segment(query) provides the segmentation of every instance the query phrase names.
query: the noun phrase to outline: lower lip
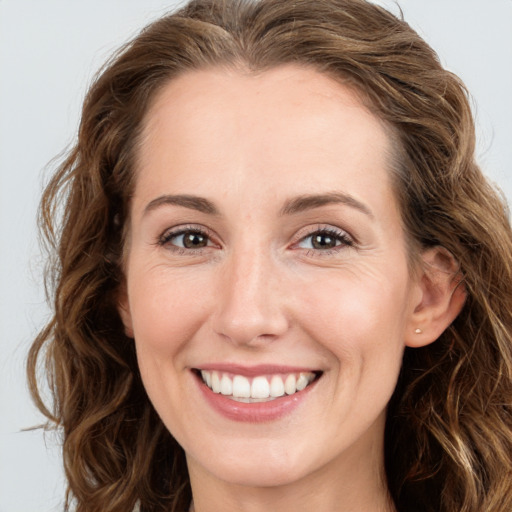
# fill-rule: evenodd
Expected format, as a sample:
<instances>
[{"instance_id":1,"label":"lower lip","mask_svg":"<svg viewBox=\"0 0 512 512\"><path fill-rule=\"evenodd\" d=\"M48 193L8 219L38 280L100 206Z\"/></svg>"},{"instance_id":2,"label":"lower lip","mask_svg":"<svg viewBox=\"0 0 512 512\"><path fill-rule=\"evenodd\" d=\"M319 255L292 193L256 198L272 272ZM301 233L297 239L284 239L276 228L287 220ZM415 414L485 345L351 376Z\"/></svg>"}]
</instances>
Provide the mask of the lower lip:
<instances>
[{"instance_id":1,"label":"lower lip","mask_svg":"<svg viewBox=\"0 0 512 512\"><path fill-rule=\"evenodd\" d=\"M267 402L246 403L233 400L221 394L215 393L204 383L200 377L196 375L196 379L198 383L200 391L208 402L218 413L231 420L243 422L257 423L275 421L292 412L307 398L311 390L315 385L318 379L306 387L306 388L291 395L286 395Z\"/></svg>"}]
</instances>

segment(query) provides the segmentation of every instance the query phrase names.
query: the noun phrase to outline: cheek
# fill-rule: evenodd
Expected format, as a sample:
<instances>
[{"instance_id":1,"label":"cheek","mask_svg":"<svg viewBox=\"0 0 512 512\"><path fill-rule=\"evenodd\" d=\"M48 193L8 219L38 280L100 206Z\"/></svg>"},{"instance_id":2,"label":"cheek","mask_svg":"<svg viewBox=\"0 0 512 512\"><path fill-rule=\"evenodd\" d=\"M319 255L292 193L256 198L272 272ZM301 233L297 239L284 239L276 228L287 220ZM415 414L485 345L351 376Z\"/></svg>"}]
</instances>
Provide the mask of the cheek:
<instances>
[{"instance_id":1,"label":"cheek","mask_svg":"<svg viewBox=\"0 0 512 512\"><path fill-rule=\"evenodd\" d=\"M183 409L182 380L183 371L186 366L186 356L187 350L197 331L204 322L204 302L200 284L177 275L162 266L142 272L136 272L133 266L132 280L128 279L128 290L139 370L147 393L156 410L161 416L168 429L173 431L177 428L175 410Z\"/></svg>"},{"instance_id":2,"label":"cheek","mask_svg":"<svg viewBox=\"0 0 512 512\"><path fill-rule=\"evenodd\" d=\"M389 280L372 276L372 280L359 277L333 276L333 279L325 280L322 286L310 286L303 290L297 300L303 304L303 316L310 328L318 333L325 335L326 339L343 339L350 343L363 343L389 339L403 334L404 327L407 316L407 290L403 279Z\"/></svg>"},{"instance_id":3,"label":"cheek","mask_svg":"<svg viewBox=\"0 0 512 512\"><path fill-rule=\"evenodd\" d=\"M308 287L309 292L301 295L298 300L304 302L302 327L308 331L309 336L330 354L330 360L337 366L334 375L338 382L339 389L346 390L348 394L343 393L339 395L340 399L347 400L349 396L363 404L370 404L379 411L387 402L394 389L401 365L404 347L404 337L408 308L406 275L366 274L362 273L341 276L325 281L323 287Z\"/></svg>"},{"instance_id":4,"label":"cheek","mask_svg":"<svg viewBox=\"0 0 512 512\"><path fill-rule=\"evenodd\" d=\"M192 337L204 321L206 309L204 305L205 298L204 291L204 284L198 279L187 279L182 276L176 276L166 268L157 268L145 273L138 273L141 277L132 281L128 291L130 299L130 306L136 342L140 356L153 354L160 357L177 353Z\"/></svg>"}]
</instances>

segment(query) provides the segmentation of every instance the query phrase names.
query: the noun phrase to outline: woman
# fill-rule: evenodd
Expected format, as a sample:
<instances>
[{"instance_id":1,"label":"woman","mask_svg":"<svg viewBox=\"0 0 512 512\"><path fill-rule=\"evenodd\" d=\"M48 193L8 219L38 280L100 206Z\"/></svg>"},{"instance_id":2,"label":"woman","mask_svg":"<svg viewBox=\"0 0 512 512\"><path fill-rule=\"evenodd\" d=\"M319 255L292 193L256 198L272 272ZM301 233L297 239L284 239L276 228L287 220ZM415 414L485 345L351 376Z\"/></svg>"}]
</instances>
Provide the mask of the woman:
<instances>
[{"instance_id":1,"label":"woman","mask_svg":"<svg viewBox=\"0 0 512 512\"><path fill-rule=\"evenodd\" d=\"M36 402L64 433L64 461L69 484L69 499L79 511L233 510L500 511L512 509L512 316L512 237L504 205L483 178L474 160L474 128L463 84L441 67L434 53L405 22L362 0L240 2L199 0L149 26L107 64L85 100L78 142L44 193L41 211L43 228L54 249L55 317L34 343L29 360L29 375ZM46 409L37 391L35 368L43 349L55 400L52 410ZM57 228L57 206L65 199L61 229Z\"/></svg>"}]
</instances>

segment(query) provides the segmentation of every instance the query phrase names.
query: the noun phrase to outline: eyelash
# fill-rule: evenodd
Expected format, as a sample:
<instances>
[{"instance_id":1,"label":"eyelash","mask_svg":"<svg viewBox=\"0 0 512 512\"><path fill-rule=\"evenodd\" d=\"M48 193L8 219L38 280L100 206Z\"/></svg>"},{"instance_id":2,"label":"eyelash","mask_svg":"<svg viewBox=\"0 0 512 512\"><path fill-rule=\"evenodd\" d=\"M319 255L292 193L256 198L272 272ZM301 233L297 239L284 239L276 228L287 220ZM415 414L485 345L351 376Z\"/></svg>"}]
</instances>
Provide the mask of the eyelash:
<instances>
[{"instance_id":1,"label":"eyelash","mask_svg":"<svg viewBox=\"0 0 512 512\"><path fill-rule=\"evenodd\" d=\"M328 256L336 253L349 247L353 247L355 243L354 239L344 231L340 229L332 227L317 227L317 228L300 237L298 241L293 244L295 248L301 243L315 236L319 236L328 237L334 239L337 244L333 247L324 249L318 249L312 248L308 249L306 255L309 256L319 257Z\"/></svg>"},{"instance_id":2,"label":"eyelash","mask_svg":"<svg viewBox=\"0 0 512 512\"><path fill-rule=\"evenodd\" d=\"M338 252L348 247L352 247L356 245L354 239L343 230L332 227L318 227L302 236L298 235L297 241L293 242L292 247L296 249L300 249L299 244L316 235L333 238L339 244L327 249L317 249L313 248L307 249L306 255L317 257L328 256ZM212 233L208 230L200 226L191 225L177 228L174 230L167 230L158 238L157 245L168 248L172 251L178 254L194 254L202 252L205 249L212 246L212 243L203 247L191 248L181 247L171 243L171 240L183 235L192 234L206 237L207 243L212 241Z\"/></svg>"},{"instance_id":3,"label":"eyelash","mask_svg":"<svg viewBox=\"0 0 512 512\"><path fill-rule=\"evenodd\" d=\"M182 226L178 228L165 231L159 238L156 244L163 247L165 246L178 254L192 254L200 252L211 245L207 245L206 247L192 248L181 247L170 243L171 240L183 235L189 234L193 234L205 237L209 243L212 238L212 233L204 228L199 226L191 225L189 226Z\"/></svg>"}]
</instances>

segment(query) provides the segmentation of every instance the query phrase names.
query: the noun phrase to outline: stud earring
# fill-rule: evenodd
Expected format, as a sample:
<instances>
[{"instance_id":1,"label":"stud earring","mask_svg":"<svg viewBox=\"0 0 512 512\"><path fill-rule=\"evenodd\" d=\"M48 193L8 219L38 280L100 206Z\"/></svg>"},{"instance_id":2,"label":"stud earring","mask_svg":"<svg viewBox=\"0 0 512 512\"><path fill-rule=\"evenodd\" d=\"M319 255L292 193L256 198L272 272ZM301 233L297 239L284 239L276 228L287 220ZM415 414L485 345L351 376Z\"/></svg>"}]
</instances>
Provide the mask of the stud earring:
<instances>
[{"instance_id":1,"label":"stud earring","mask_svg":"<svg viewBox=\"0 0 512 512\"><path fill-rule=\"evenodd\" d=\"M414 332L417 334L421 334L422 332L423 331L419 328L416 328Z\"/></svg>"}]
</instances>

